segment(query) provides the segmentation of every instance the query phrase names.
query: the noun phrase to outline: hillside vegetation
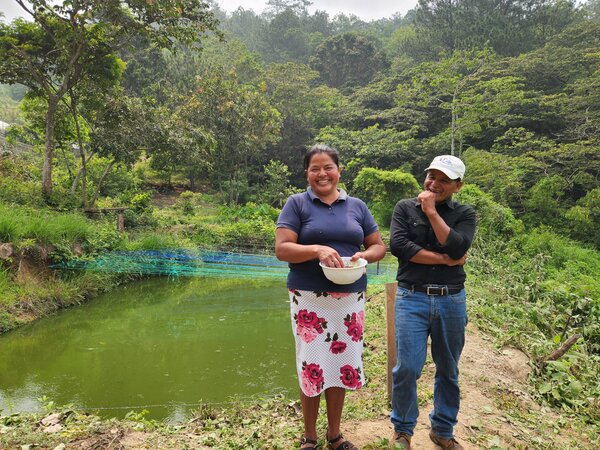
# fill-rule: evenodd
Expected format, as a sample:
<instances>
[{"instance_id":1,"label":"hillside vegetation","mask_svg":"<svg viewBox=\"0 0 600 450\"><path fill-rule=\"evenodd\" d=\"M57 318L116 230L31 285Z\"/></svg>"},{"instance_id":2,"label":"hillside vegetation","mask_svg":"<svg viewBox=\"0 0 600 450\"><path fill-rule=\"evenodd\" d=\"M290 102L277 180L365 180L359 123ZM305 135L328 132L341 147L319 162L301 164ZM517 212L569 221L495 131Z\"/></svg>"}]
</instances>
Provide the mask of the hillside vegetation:
<instances>
[{"instance_id":1,"label":"hillside vegetation","mask_svg":"<svg viewBox=\"0 0 600 450\"><path fill-rule=\"evenodd\" d=\"M488 2L422 0L407 15L366 22L355 16L308 12L309 1L271 1L262 15L240 8L230 14L198 0L184 0L180 9L168 1L108 3L96 0L81 3L34 0L31 20L0 21L0 118L11 124L0 147L0 333L132 279L134 275L56 271L49 266L118 250L197 248L271 252L277 214L288 196L305 188L302 155L316 141L340 150L343 188L367 202L386 236L394 203L419 191L424 169L435 155L452 153L464 159L468 171L458 200L476 207L480 224L468 265L471 320L498 343L521 349L531 360L530 390L536 401L597 433L600 420L600 66L600 11L597 0L581 4L565 1L512 1L501 11ZM575 335L581 336L561 358L547 361L547 356ZM117 231L114 208L124 207L125 232Z\"/></svg>"}]
</instances>

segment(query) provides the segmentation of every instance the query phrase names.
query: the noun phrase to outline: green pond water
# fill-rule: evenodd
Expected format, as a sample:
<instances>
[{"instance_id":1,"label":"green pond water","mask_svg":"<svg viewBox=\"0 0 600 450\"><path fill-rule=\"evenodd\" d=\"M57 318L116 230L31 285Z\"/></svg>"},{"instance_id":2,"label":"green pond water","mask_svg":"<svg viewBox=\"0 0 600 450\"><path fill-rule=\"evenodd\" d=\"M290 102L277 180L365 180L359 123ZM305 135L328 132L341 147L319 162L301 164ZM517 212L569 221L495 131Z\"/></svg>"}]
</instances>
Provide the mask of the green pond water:
<instances>
[{"instance_id":1,"label":"green pond water","mask_svg":"<svg viewBox=\"0 0 600 450\"><path fill-rule=\"evenodd\" d=\"M233 401L242 402L254 397L268 396L280 393L291 398L296 398L298 387L294 365L294 353L285 280L259 281L208 278L176 279L159 278L129 284L80 306L65 310L0 337L0 407L4 413L41 411L39 398L44 396L60 405L68 404L107 417L123 417L128 411L148 409L150 418L179 422L202 402L225 407Z\"/></svg>"}]
</instances>

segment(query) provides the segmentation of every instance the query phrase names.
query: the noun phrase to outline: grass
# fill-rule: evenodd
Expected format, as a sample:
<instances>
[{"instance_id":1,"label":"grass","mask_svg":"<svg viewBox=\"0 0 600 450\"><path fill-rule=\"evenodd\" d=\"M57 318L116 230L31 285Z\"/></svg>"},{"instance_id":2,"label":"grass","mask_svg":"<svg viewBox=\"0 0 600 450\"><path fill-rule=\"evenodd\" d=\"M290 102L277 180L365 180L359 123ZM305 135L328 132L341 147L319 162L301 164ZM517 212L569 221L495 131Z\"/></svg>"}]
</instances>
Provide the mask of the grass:
<instances>
[{"instance_id":1,"label":"grass","mask_svg":"<svg viewBox=\"0 0 600 450\"><path fill-rule=\"evenodd\" d=\"M58 213L12 205L0 204L0 241L16 244L23 240L32 239L40 243L48 245L56 244L63 241L79 241L84 240L90 235L91 226L88 220L79 213Z\"/></svg>"},{"instance_id":2,"label":"grass","mask_svg":"<svg viewBox=\"0 0 600 450\"><path fill-rule=\"evenodd\" d=\"M136 236L135 240L127 244L127 250L156 250L174 248L182 248L181 240L169 234L154 232L144 232L141 234Z\"/></svg>"}]
</instances>

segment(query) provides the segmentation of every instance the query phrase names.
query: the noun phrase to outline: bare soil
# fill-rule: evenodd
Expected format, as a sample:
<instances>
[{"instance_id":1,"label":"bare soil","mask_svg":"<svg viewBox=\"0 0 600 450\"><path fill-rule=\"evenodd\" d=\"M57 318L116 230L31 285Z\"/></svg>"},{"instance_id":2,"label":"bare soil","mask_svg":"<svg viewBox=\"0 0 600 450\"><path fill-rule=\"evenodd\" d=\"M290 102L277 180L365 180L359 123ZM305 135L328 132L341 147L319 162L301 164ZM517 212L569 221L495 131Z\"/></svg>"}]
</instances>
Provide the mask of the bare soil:
<instances>
[{"instance_id":1,"label":"bare soil","mask_svg":"<svg viewBox=\"0 0 600 450\"><path fill-rule=\"evenodd\" d=\"M455 436L465 449L489 449L572 448L571 443L582 439L576 430L562 429L558 435L554 426L556 417L551 413L543 409L530 397L527 382L531 369L528 356L514 348L495 349L490 339L470 324L467 331L467 339L460 363L461 405ZM345 423L345 433L358 447L371 449L384 447L383 440L392 437L392 427L388 417L379 420ZM411 445L413 449L432 450L440 448L429 440L430 426L428 416L433 404L429 401L420 408L420 414ZM432 392L435 366L431 361L426 367L420 381ZM584 444L578 448L591 448Z\"/></svg>"}]
</instances>

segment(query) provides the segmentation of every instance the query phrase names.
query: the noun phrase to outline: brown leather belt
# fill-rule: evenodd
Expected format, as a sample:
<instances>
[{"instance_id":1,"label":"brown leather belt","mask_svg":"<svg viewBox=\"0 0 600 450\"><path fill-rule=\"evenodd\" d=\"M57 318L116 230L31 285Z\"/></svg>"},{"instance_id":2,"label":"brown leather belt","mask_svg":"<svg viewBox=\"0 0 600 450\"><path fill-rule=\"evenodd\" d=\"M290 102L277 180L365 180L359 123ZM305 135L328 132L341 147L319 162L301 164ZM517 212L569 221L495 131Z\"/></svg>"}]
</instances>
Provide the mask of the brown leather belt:
<instances>
[{"instance_id":1,"label":"brown leather belt","mask_svg":"<svg viewBox=\"0 0 600 450\"><path fill-rule=\"evenodd\" d=\"M433 284L425 285L417 285L399 282L397 286L416 292L422 292L428 295L440 296L447 295L452 295L460 292L465 287L462 285L431 285Z\"/></svg>"}]
</instances>

